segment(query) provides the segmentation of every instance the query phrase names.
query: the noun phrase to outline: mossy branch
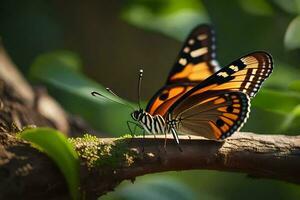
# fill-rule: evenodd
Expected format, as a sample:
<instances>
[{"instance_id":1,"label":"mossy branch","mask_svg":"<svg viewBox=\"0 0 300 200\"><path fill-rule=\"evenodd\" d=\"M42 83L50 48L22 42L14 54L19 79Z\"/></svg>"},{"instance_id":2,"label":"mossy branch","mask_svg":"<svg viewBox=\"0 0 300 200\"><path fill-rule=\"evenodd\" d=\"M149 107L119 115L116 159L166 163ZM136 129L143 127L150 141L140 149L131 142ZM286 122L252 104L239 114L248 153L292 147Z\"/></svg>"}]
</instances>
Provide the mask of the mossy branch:
<instances>
[{"instance_id":1,"label":"mossy branch","mask_svg":"<svg viewBox=\"0 0 300 200\"><path fill-rule=\"evenodd\" d=\"M261 135L250 133L235 133L233 136L222 142L209 140L203 138L182 136L181 143L182 153L171 137L168 138L166 151L163 147L165 136L159 136L155 140L152 135L145 138L99 138L87 135L82 138L69 139L74 144L81 159L81 189L86 199L94 199L114 189L122 180L130 180L134 181L137 176L166 171L200 169L205 169L246 173L252 177L276 179L300 184L300 136L268 135ZM5 137L6 144L1 143L1 165L0 198L17 197L50 199L54 197L68 197L68 192L63 177L53 162L45 155L39 152L28 144L7 134L2 134L1 137Z\"/></svg>"},{"instance_id":2,"label":"mossy branch","mask_svg":"<svg viewBox=\"0 0 300 200\"><path fill-rule=\"evenodd\" d=\"M252 177L267 178L282 180L294 183L300 184L300 136L268 135L261 135L250 133L235 133L233 136L222 142L218 141L209 140L199 137L188 138L187 136L182 136L180 147L184 151L180 152L172 137L168 136L167 149L163 148L164 140L164 136L159 136L155 139L152 135L145 138L120 138L116 139L112 138L100 139L90 136L71 140L75 145L82 161L82 190L85 191L89 198L93 199L113 189L123 180L133 180L138 176L151 173L176 170L207 169L223 171L240 172L245 173Z\"/></svg>"}]
</instances>

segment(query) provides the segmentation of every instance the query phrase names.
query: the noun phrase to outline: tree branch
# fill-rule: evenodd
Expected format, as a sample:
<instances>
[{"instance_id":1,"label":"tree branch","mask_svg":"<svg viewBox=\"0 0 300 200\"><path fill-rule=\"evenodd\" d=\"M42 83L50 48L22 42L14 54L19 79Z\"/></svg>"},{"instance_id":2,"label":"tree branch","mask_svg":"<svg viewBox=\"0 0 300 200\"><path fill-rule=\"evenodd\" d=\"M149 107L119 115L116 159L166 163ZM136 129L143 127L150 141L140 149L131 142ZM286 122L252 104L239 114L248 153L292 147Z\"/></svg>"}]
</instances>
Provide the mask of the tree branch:
<instances>
[{"instance_id":1,"label":"tree branch","mask_svg":"<svg viewBox=\"0 0 300 200\"><path fill-rule=\"evenodd\" d=\"M110 138L100 139L92 136L81 138L77 138L72 140L81 159L81 190L86 195L86 199L94 199L114 189L118 184L124 180L133 180L138 176L158 172L180 170L205 169L246 173L252 177L276 179L287 181L293 183L300 184L300 136L268 135L261 135L250 133L235 133L234 135L223 142L210 140L198 137L193 137L190 139L185 136L180 141L180 145L183 151L181 153L171 137L168 138L166 152L163 147L164 139L162 135L155 139L151 136L144 138ZM0 185L1 195L5 195L2 191L6 191L7 195L22 195L23 198L52 198L54 193L61 198L68 196L64 180L52 161L26 143L17 140L13 137L8 135L7 144L2 144L1 155L1 170L7 172L1 178Z\"/></svg>"},{"instance_id":2,"label":"tree branch","mask_svg":"<svg viewBox=\"0 0 300 200\"><path fill-rule=\"evenodd\" d=\"M123 157L116 167L109 167L102 164L95 167L90 170L84 169L82 178L84 191L91 195L102 195L107 191L111 190L120 182L126 179L133 180L138 176L151 173L166 171L200 169L205 169L246 173L252 177L266 178L282 180L299 184L300 182L300 174L299 170L300 164L300 136L270 135L261 135L250 133L235 133L233 136L222 142L218 141L209 140L199 137L185 138L181 140L180 148L184 151L180 152L173 139L169 136L166 152L163 147L164 136L159 136L157 140L151 137L118 140L114 139L106 139L100 140L97 146L105 144L113 147L106 155L114 156L114 148L120 149L119 145L125 145ZM79 153L84 156L83 162L86 167L89 162L89 159L83 152L90 149L89 144L83 145L79 140L76 144ZM102 159L107 159L102 151L97 151L102 155ZM144 153L142 150L144 146Z\"/></svg>"}]
</instances>

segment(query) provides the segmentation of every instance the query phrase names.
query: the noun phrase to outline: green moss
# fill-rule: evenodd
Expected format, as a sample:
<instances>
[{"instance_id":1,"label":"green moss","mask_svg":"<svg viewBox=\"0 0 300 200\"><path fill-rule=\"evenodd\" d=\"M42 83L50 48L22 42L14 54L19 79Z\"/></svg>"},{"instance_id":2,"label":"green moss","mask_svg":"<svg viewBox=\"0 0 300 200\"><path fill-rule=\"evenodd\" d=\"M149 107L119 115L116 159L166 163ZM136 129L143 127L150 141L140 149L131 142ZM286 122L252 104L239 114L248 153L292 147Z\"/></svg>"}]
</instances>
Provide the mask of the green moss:
<instances>
[{"instance_id":1,"label":"green moss","mask_svg":"<svg viewBox=\"0 0 300 200\"><path fill-rule=\"evenodd\" d=\"M123 139L124 137L124 139L128 138L132 138L132 135L130 134L127 134L123 135L119 138Z\"/></svg>"},{"instance_id":2,"label":"green moss","mask_svg":"<svg viewBox=\"0 0 300 200\"><path fill-rule=\"evenodd\" d=\"M106 143L102 140L93 135L86 134L81 138L73 138L69 139L71 143L73 143L80 158L86 161L88 167L91 168L102 166L106 166L112 168L117 168L121 166L129 166L133 164L138 155L137 150L133 149L129 149L123 137L115 140L110 143L106 142Z\"/></svg>"}]
</instances>

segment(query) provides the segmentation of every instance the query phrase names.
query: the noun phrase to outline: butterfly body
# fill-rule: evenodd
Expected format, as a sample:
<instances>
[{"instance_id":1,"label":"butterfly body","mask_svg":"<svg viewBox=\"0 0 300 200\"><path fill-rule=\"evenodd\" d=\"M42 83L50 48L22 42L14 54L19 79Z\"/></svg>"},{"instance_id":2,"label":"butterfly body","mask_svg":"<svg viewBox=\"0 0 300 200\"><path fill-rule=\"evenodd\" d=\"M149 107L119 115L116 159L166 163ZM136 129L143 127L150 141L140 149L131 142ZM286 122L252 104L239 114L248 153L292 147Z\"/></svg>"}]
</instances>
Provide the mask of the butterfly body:
<instances>
[{"instance_id":1,"label":"butterfly body","mask_svg":"<svg viewBox=\"0 0 300 200\"><path fill-rule=\"evenodd\" d=\"M158 114L153 116L144 110L142 109L138 109L140 110L136 110L133 112L131 114L132 119L138 122L148 134L165 134L172 133L177 143L177 140L179 144L179 142L177 135L175 130L179 128L179 122L181 122L177 119L173 119L169 116L166 120L165 118Z\"/></svg>"},{"instance_id":2,"label":"butterfly body","mask_svg":"<svg viewBox=\"0 0 300 200\"><path fill-rule=\"evenodd\" d=\"M161 115L155 115L153 116L144 110L142 108L131 113L132 118L140 124L144 129L147 133L156 134L164 133L166 129L166 123L164 119Z\"/></svg>"}]
</instances>

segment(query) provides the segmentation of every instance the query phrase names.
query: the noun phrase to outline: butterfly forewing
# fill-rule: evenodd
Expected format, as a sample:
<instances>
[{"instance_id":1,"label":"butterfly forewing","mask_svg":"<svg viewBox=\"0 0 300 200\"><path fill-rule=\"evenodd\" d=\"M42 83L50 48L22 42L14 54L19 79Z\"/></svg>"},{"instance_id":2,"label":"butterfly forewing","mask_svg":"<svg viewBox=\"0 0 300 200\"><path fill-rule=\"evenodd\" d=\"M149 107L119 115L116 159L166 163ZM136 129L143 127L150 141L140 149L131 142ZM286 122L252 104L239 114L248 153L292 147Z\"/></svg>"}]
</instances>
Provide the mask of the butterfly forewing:
<instances>
[{"instance_id":1,"label":"butterfly forewing","mask_svg":"<svg viewBox=\"0 0 300 200\"><path fill-rule=\"evenodd\" d=\"M198 83L204 80L220 69L217 61L216 60L214 31L207 25L200 25L195 28L190 34L184 44L170 73L167 80L167 84L190 82Z\"/></svg>"},{"instance_id":2,"label":"butterfly forewing","mask_svg":"<svg viewBox=\"0 0 300 200\"><path fill-rule=\"evenodd\" d=\"M243 57L233 62L227 66L223 68L218 72L212 76L210 81L214 84L216 84L216 87L212 87L211 90L221 90L226 89L244 92L245 93L252 97L257 93L263 82L272 72L273 68L273 65L271 56L265 52L254 52Z\"/></svg>"},{"instance_id":3,"label":"butterfly forewing","mask_svg":"<svg viewBox=\"0 0 300 200\"><path fill-rule=\"evenodd\" d=\"M167 111L173 103L189 90L199 83L204 80L215 72L219 70L219 66L216 60L215 46L214 41L214 33L210 26L206 25L200 25L195 28L190 34L185 42L171 71L169 75L165 86L158 91L152 98L149 102L147 106L146 111L153 115L159 114L163 116L167 113Z\"/></svg>"},{"instance_id":4,"label":"butterfly forewing","mask_svg":"<svg viewBox=\"0 0 300 200\"><path fill-rule=\"evenodd\" d=\"M198 100L197 103L185 105L188 101L178 107L174 110L172 114L172 118L179 120L179 126L178 131L187 134L203 136L210 139L223 139L229 136L241 128L244 123L248 117L250 102L248 95L238 92L223 91L218 94L210 94L210 96L206 96L207 94L204 95L204 97L198 96ZM185 109L181 109L180 106L186 107ZM192 96L187 98L193 98Z\"/></svg>"},{"instance_id":5,"label":"butterfly forewing","mask_svg":"<svg viewBox=\"0 0 300 200\"><path fill-rule=\"evenodd\" d=\"M225 90L232 91L237 91L245 93L251 97L252 97L256 94L264 80L271 74L273 68L272 63L272 59L270 55L264 52L254 52L243 57L233 62L220 70L210 77L193 88L183 95L170 107L169 112L171 112L180 104L184 101L187 101L187 97L202 94L205 92L216 92Z\"/></svg>"},{"instance_id":6,"label":"butterfly forewing","mask_svg":"<svg viewBox=\"0 0 300 200\"><path fill-rule=\"evenodd\" d=\"M173 85L171 86L166 86L159 91L157 93L152 99L148 105L146 111L153 115L158 115L164 116L165 114L171 106L171 105L175 103L177 99L193 87L192 85Z\"/></svg>"}]
</instances>

